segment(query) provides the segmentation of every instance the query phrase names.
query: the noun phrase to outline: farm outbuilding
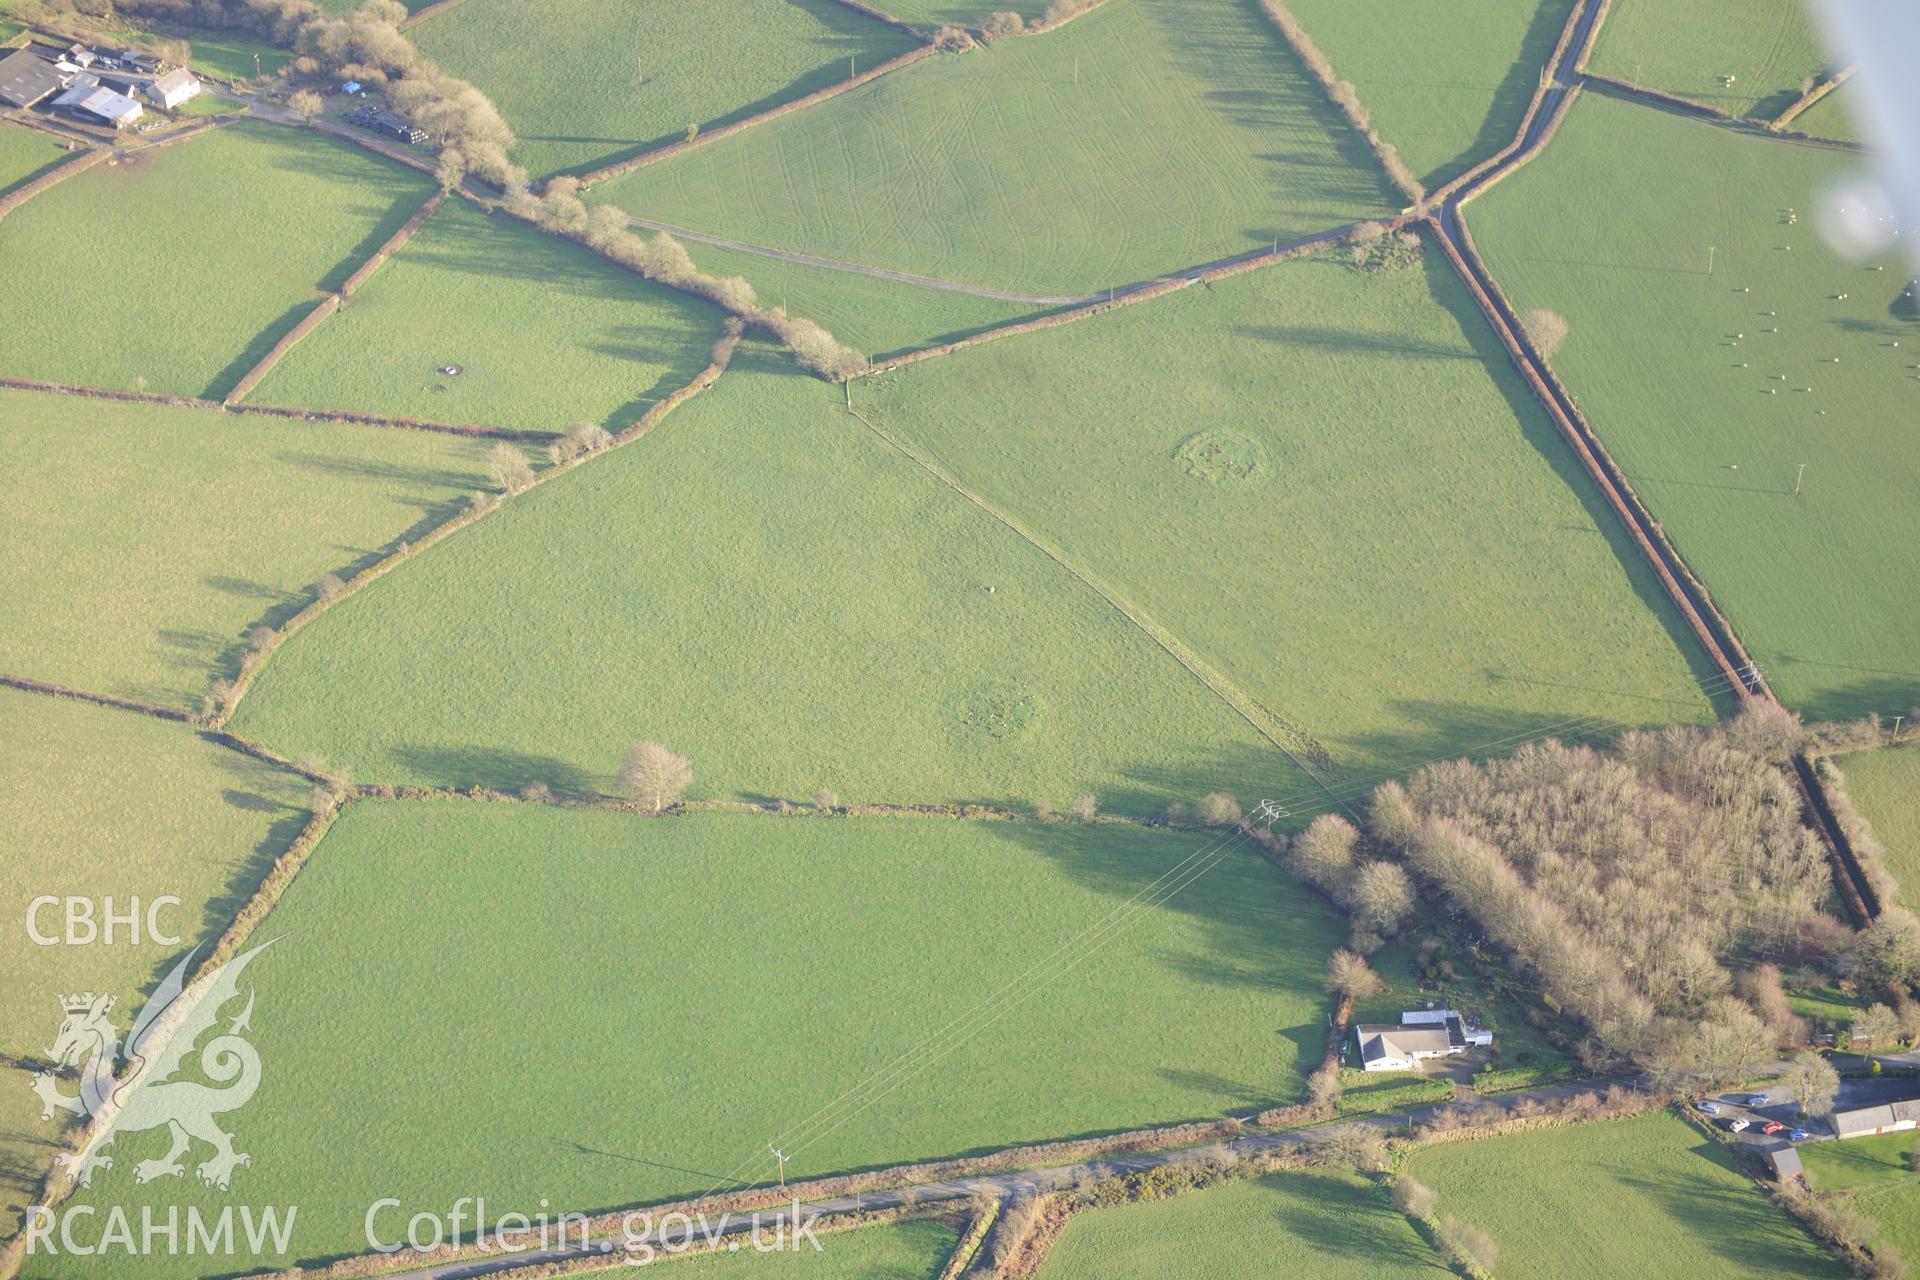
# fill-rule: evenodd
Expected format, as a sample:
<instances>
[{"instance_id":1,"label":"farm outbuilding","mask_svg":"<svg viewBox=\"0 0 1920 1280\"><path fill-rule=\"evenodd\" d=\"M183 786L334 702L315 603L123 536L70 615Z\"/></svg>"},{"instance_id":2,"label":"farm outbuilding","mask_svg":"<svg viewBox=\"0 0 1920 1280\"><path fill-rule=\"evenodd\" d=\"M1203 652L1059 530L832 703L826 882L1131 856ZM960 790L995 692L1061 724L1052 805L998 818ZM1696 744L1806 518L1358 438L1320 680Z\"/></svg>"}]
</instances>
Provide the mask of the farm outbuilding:
<instances>
[{"instance_id":1,"label":"farm outbuilding","mask_svg":"<svg viewBox=\"0 0 1920 1280\"><path fill-rule=\"evenodd\" d=\"M120 128L131 124L145 113L138 102L101 85L76 85L63 91L50 104L52 108L79 118Z\"/></svg>"},{"instance_id":2,"label":"farm outbuilding","mask_svg":"<svg viewBox=\"0 0 1920 1280\"><path fill-rule=\"evenodd\" d=\"M1762 1154L1776 1180L1783 1182L1802 1176L1804 1172L1802 1162L1797 1150L1789 1143L1783 1142L1764 1148Z\"/></svg>"},{"instance_id":3,"label":"farm outbuilding","mask_svg":"<svg viewBox=\"0 0 1920 1280\"><path fill-rule=\"evenodd\" d=\"M65 87L69 77L51 62L26 49L11 51L0 59L0 104L21 108L32 107Z\"/></svg>"},{"instance_id":4,"label":"farm outbuilding","mask_svg":"<svg viewBox=\"0 0 1920 1280\"><path fill-rule=\"evenodd\" d=\"M177 68L151 80L146 86L145 96L157 106L171 111L198 96L204 90L201 82L186 68Z\"/></svg>"},{"instance_id":5,"label":"farm outbuilding","mask_svg":"<svg viewBox=\"0 0 1920 1280\"><path fill-rule=\"evenodd\" d=\"M1836 1137L1844 1139L1920 1128L1920 1099L1914 1099L1837 1111L1830 1116L1830 1123Z\"/></svg>"}]
</instances>

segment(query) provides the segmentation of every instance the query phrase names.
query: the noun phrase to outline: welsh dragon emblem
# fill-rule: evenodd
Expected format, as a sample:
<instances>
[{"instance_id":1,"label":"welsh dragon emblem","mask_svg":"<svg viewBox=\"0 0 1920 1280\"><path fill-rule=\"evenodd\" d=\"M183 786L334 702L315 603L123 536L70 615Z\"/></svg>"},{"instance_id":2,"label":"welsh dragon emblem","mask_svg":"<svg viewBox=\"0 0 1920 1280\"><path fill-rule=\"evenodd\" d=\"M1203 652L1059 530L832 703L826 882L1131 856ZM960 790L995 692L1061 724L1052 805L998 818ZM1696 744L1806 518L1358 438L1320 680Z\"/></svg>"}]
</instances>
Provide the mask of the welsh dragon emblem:
<instances>
[{"instance_id":1,"label":"welsh dragon emblem","mask_svg":"<svg viewBox=\"0 0 1920 1280\"><path fill-rule=\"evenodd\" d=\"M185 986L184 979L196 952L182 958L142 1007L121 1050L118 1030L108 1017L116 997L92 992L62 997L63 1020L48 1055L62 1067L79 1064L79 1093L63 1093L54 1072L39 1072L30 1085L43 1103L42 1119L51 1119L57 1110L89 1118L94 1126L80 1150L60 1156L63 1169L84 1187L96 1169L112 1168L112 1158L103 1151L122 1133L168 1128L172 1145L163 1157L138 1161L134 1169L137 1182L184 1174L182 1157L190 1154L195 1140L213 1147L211 1156L196 1166L200 1181L226 1190L235 1166L251 1164L250 1155L234 1149L232 1135L220 1128L214 1117L240 1108L253 1096L262 1074L258 1052L246 1038L255 997L249 989L244 1008L198 1052L200 1074L223 1088L176 1077L206 1032L217 1025L221 1008L239 995L237 983L245 968L270 942L234 957Z\"/></svg>"}]
</instances>

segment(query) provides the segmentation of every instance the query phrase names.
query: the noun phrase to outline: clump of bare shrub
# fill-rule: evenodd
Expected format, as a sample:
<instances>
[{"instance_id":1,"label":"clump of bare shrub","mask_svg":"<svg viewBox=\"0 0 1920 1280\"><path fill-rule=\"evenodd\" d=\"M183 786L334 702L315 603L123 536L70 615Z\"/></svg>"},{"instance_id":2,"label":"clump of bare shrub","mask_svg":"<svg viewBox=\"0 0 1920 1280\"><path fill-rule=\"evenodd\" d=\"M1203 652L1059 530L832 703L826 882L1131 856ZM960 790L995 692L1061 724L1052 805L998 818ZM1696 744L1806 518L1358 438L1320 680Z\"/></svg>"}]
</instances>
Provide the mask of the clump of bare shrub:
<instances>
[{"instance_id":1,"label":"clump of bare shrub","mask_svg":"<svg viewBox=\"0 0 1920 1280\"><path fill-rule=\"evenodd\" d=\"M693 773L690 761L657 742L645 741L637 744L630 750L618 774L618 784L622 793L655 813L680 802L692 780Z\"/></svg>"},{"instance_id":2,"label":"clump of bare shrub","mask_svg":"<svg viewBox=\"0 0 1920 1280\"><path fill-rule=\"evenodd\" d=\"M973 38L964 28L952 25L943 25L936 30L932 43L935 48L943 52L963 52L973 48L975 44Z\"/></svg>"},{"instance_id":3,"label":"clump of bare shrub","mask_svg":"<svg viewBox=\"0 0 1920 1280\"><path fill-rule=\"evenodd\" d=\"M508 441L498 441L487 454L488 474L495 486L504 494L516 494L530 487L536 479L534 470L523 450Z\"/></svg>"},{"instance_id":4,"label":"clump of bare shrub","mask_svg":"<svg viewBox=\"0 0 1920 1280\"><path fill-rule=\"evenodd\" d=\"M586 421L578 421L568 425L563 434L549 445L549 458L557 465L573 461L605 448L613 443L613 436L598 424Z\"/></svg>"},{"instance_id":5,"label":"clump of bare shrub","mask_svg":"<svg viewBox=\"0 0 1920 1280\"><path fill-rule=\"evenodd\" d=\"M1399 931L1417 903L1412 882L1399 864L1363 853L1361 833L1343 816L1323 813L1304 831L1283 845L1282 860L1297 874L1312 883L1349 912L1353 928L1350 944L1356 952L1370 953Z\"/></svg>"},{"instance_id":6,"label":"clump of bare shrub","mask_svg":"<svg viewBox=\"0 0 1920 1280\"><path fill-rule=\"evenodd\" d=\"M989 16L982 28L982 33L989 41L1021 35L1026 31L1026 25L1023 16L1016 11L996 11Z\"/></svg>"},{"instance_id":7,"label":"clump of bare shrub","mask_svg":"<svg viewBox=\"0 0 1920 1280\"><path fill-rule=\"evenodd\" d=\"M1533 308L1523 313L1520 318L1522 328L1530 342L1542 356L1550 358L1558 353L1569 333L1569 325L1565 318L1555 311L1542 308Z\"/></svg>"}]
</instances>

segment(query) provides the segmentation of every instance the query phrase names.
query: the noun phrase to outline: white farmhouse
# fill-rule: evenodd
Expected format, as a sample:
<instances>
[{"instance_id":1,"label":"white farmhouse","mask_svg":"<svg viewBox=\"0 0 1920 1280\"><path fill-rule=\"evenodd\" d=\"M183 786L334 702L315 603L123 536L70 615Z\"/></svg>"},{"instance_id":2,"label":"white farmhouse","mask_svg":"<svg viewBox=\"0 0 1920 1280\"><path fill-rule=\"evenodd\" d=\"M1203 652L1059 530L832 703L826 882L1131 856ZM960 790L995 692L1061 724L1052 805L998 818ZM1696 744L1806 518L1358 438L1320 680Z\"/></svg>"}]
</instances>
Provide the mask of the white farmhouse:
<instances>
[{"instance_id":1,"label":"white farmhouse","mask_svg":"<svg viewBox=\"0 0 1920 1280\"><path fill-rule=\"evenodd\" d=\"M196 97L203 91L203 86L187 68L177 68L156 77L147 84L145 92L150 102L163 109L173 110Z\"/></svg>"}]
</instances>

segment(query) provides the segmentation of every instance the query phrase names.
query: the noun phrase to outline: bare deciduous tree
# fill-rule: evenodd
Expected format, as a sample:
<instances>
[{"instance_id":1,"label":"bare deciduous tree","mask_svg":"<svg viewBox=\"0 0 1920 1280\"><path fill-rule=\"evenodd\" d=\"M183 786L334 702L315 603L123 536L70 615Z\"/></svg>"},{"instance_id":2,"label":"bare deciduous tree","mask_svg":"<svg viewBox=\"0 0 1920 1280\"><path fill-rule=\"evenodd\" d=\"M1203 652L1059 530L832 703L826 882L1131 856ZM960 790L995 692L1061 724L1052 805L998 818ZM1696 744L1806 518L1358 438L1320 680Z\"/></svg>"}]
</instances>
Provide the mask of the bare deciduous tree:
<instances>
[{"instance_id":1,"label":"bare deciduous tree","mask_svg":"<svg viewBox=\"0 0 1920 1280\"><path fill-rule=\"evenodd\" d=\"M1544 356L1550 358L1559 351L1569 333L1568 322L1558 313L1548 309L1536 308L1524 312L1521 317L1522 328L1536 349Z\"/></svg>"},{"instance_id":2,"label":"bare deciduous tree","mask_svg":"<svg viewBox=\"0 0 1920 1280\"><path fill-rule=\"evenodd\" d=\"M489 474L495 485L505 494L515 494L529 487L536 477L533 468L522 450L510 442L498 441L488 453Z\"/></svg>"},{"instance_id":3,"label":"bare deciduous tree","mask_svg":"<svg viewBox=\"0 0 1920 1280\"><path fill-rule=\"evenodd\" d=\"M313 587L316 597L323 602L332 602L345 592L345 583L337 574L325 573L316 580Z\"/></svg>"},{"instance_id":4,"label":"bare deciduous tree","mask_svg":"<svg viewBox=\"0 0 1920 1280\"><path fill-rule=\"evenodd\" d=\"M1850 1029L1855 1040L1864 1042L1868 1048L1889 1043L1895 1040L1901 1031L1901 1020L1892 1008L1882 1003L1876 1003L1853 1018Z\"/></svg>"},{"instance_id":5,"label":"bare deciduous tree","mask_svg":"<svg viewBox=\"0 0 1920 1280\"><path fill-rule=\"evenodd\" d=\"M1396 1207L1409 1217L1423 1221L1431 1220L1437 1209L1438 1196L1430 1187L1414 1178L1403 1175L1394 1181L1391 1194Z\"/></svg>"},{"instance_id":6,"label":"bare deciduous tree","mask_svg":"<svg viewBox=\"0 0 1920 1280\"><path fill-rule=\"evenodd\" d=\"M1021 34L1025 29L1025 21L1020 13L1012 11L996 11L989 16L982 28L982 34L989 40L1000 39Z\"/></svg>"},{"instance_id":7,"label":"bare deciduous tree","mask_svg":"<svg viewBox=\"0 0 1920 1280\"><path fill-rule=\"evenodd\" d=\"M814 795L814 804L817 809L829 812L838 810L841 806L840 797L833 791L827 788L820 788Z\"/></svg>"},{"instance_id":8,"label":"bare deciduous tree","mask_svg":"<svg viewBox=\"0 0 1920 1280\"><path fill-rule=\"evenodd\" d=\"M1840 1083L1838 1072L1826 1058L1810 1051L1802 1051L1791 1058L1784 1078L1793 1091L1799 1112L1802 1116L1824 1116L1832 1112Z\"/></svg>"},{"instance_id":9,"label":"bare deciduous tree","mask_svg":"<svg viewBox=\"0 0 1920 1280\"><path fill-rule=\"evenodd\" d=\"M656 742L647 741L636 744L629 752L619 772L618 783L622 793L642 803L656 813L668 806L679 802L692 780L692 767L689 760Z\"/></svg>"},{"instance_id":10,"label":"bare deciduous tree","mask_svg":"<svg viewBox=\"0 0 1920 1280\"><path fill-rule=\"evenodd\" d=\"M553 462L558 464L570 461L607 447L613 440L612 435L598 424L586 421L576 421L567 426L561 436L549 445L549 455Z\"/></svg>"},{"instance_id":11,"label":"bare deciduous tree","mask_svg":"<svg viewBox=\"0 0 1920 1280\"><path fill-rule=\"evenodd\" d=\"M293 93L289 99L289 108L298 119L309 122L319 116L324 109L325 103L321 95L311 90L301 90Z\"/></svg>"},{"instance_id":12,"label":"bare deciduous tree","mask_svg":"<svg viewBox=\"0 0 1920 1280\"><path fill-rule=\"evenodd\" d=\"M1351 950L1339 949L1334 952L1329 961L1325 981L1326 988L1330 993L1359 1000L1370 998L1384 990L1384 984L1362 956Z\"/></svg>"},{"instance_id":13,"label":"bare deciduous tree","mask_svg":"<svg viewBox=\"0 0 1920 1280\"><path fill-rule=\"evenodd\" d=\"M1391 936L1412 910L1416 901L1413 886L1405 870L1399 864L1383 861L1370 861L1361 866L1353 879L1351 890L1352 910L1361 923L1382 936Z\"/></svg>"},{"instance_id":14,"label":"bare deciduous tree","mask_svg":"<svg viewBox=\"0 0 1920 1280\"><path fill-rule=\"evenodd\" d=\"M1239 822L1243 811L1233 796L1223 792L1214 792L1205 796L1198 802L1197 812L1202 821L1208 825L1227 826Z\"/></svg>"},{"instance_id":15,"label":"bare deciduous tree","mask_svg":"<svg viewBox=\"0 0 1920 1280\"><path fill-rule=\"evenodd\" d=\"M1077 797L1069 807L1071 813L1083 823L1092 822L1098 810L1098 801L1096 796L1091 793L1086 793Z\"/></svg>"}]
</instances>

